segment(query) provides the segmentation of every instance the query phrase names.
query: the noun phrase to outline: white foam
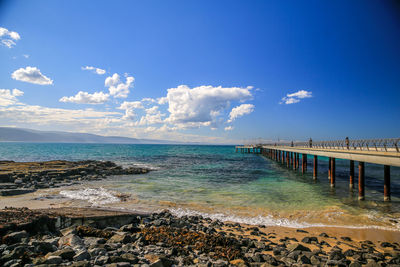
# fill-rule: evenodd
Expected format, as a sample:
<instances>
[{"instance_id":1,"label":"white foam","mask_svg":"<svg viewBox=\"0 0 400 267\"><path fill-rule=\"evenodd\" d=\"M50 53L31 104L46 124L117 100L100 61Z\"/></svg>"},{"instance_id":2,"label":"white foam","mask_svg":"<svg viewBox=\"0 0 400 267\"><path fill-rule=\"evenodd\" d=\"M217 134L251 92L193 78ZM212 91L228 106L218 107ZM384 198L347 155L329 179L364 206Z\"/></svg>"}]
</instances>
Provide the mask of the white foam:
<instances>
[{"instance_id":1,"label":"white foam","mask_svg":"<svg viewBox=\"0 0 400 267\"><path fill-rule=\"evenodd\" d=\"M66 190L60 191L60 194L71 199L81 200L85 200L92 204L93 206L97 206L112 203L120 202L120 199L112 194L112 192L107 190L102 187L96 189L92 188L87 188L80 190Z\"/></svg>"},{"instance_id":2,"label":"white foam","mask_svg":"<svg viewBox=\"0 0 400 267\"><path fill-rule=\"evenodd\" d=\"M322 227L336 227L356 229L371 229L394 230L399 230L398 226L393 228L374 225L361 225L357 226L339 225L330 225L318 223L314 223L300 222L295 220L291 220L284 218L275 218L271 216L243 217L234 215L229 215L221 213L208 213L200 212L192 210L179 208L175 209L173 208L169 208L169 211L176 216L180 217L185 216L201 215L201 216L215 220L219 220L225 222L232 222L251 225L279 226L291 228L299 228Z\"/></svg>"}]
</instances>

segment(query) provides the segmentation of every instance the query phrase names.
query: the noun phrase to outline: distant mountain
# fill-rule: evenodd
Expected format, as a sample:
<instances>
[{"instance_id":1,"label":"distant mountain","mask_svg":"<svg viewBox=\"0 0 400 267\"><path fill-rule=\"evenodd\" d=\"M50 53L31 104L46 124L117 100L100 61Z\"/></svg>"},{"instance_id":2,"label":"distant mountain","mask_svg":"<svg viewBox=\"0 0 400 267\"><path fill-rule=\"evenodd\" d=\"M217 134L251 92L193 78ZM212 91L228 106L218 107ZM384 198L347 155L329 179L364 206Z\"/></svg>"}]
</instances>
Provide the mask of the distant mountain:
<instances>
[{"instance_id":1,"label":"distant mountain","mask_svg":"<svg viewBox=\"0 0 400 267\"><path fill-rule=\"evenodd\" d=\"M27 129L7 127L0 127L0 141L17 142L44 142L55 143L59 142L66 143L103 143L126 144L177 144L180 142L169 141L165 140L143 139L130 138L126 137L112 136L102 136L93 134L81 133L76 133L56 131L42 131Z\"/></svg>"}]
</instances>

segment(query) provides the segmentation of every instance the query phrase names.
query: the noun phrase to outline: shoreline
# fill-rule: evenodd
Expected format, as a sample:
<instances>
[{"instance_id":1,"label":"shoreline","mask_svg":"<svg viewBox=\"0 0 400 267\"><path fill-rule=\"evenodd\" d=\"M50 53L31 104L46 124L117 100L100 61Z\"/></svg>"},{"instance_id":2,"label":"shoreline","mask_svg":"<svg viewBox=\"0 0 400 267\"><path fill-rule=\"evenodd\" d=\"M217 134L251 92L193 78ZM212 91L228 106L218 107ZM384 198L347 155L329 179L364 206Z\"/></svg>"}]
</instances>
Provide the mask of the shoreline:
<instances>
[{"instance_id":1,"label":"shoreline","mask_svg":"<svg viewBox=\"0 0 400 267\"><path fill-rule=\"evenodd\" d=\"M96 208L74 208L40 209L35 210L11 208L0 210L1 229L4 233L0 247L3 251L0 263L6 263L6 260L37 264L80 264L72 266L86 266L101 265L124 262L125 266L136 264L146 264L152 267L161 266L206 264L202 266L263 266L290 266L294 264L320 266L328 265L359 266L366 264L400 264L400 236L386 231L345 230L340 228L313 228L301 229L267 226L258 226L218 221L200 216L189 216L177 217L166 211L158 213L139 213ZM49 243L53 242L51 247L41 253L31 251L29 259L18 257L15 249L20 246L27 244ZM13 218L20 218L20 222L14 221L8 230L4 223L7 219L4 214ZM32 229L31 225L36 220L41 220L41 224ZM62 257L67 248L71 257ZM382 236L388 240L382 241ZM8 254L3 252L8 249Z\"/></svg>"}]
</instances>

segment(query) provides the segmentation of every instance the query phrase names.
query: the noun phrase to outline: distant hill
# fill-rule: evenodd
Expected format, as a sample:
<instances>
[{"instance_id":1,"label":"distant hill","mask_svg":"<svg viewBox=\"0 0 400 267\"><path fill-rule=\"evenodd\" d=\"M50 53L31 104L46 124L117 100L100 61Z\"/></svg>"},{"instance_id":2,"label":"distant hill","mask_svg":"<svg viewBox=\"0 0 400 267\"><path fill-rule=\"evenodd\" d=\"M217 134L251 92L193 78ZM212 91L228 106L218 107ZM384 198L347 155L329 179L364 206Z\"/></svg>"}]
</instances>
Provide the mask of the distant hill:
<instances>
[{"instance_id":1,"label":"distant hill","mask_svg":"<svg viewBox=\"0 0 400 267\"><path fill-rule=\"evenodd\" d=\"M126 144L178 144L178 142L164 140L144 139L140 139L124 137L114 136L102 136L93 134L81 133L76 133L56 131L42 131L27 129L7 127L0 127L0 141L13 142L44 142L55 143L59 142L68 143L103 143Z\"/></svg>"}]
</instances>

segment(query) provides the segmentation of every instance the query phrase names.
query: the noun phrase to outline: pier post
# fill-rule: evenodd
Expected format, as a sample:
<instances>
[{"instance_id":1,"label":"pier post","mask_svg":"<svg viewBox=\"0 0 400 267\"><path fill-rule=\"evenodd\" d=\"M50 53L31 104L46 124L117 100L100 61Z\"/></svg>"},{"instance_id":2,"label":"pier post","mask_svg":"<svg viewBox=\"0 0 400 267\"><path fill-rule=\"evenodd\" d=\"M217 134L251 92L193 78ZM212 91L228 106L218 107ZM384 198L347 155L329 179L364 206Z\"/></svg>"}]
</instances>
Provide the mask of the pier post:
<instances>
[{"instance_id":1,"label":"pier post","mask_svg":"<svg viewBox=\"0 0 400 267\"><path fill-rule=\"evenodd\" d=\"M288 169L290 166L290 152L286 152L286 162Z\"/></svg>"},{"instance_id":2,"label":"pier post","mask_svg":"<svg viewBox=\"0 0 400 267\"><path fill-rule=\"evenodd\" d=\"M350 178L349 185L350 189L353 189L354 187L354 161L352 160L350 160Z\"/></svg>"},{"instance_id":3,"label":"pier post","mask_svg":"<svg viewBox=\"0 0 400 267\"><path fill-rule=\"evenodd\" d=\"M292 160L293 170L296 170L296 154L297 153L293 152L293 156Z\"/></svg>"},{"instance_id":4,"label":"pier post","mask_svg":"<svg viewBox=\"0 0 400 267\"><path fill-rule=\"evenodd\" d=\"M328 170L328 179L331 180L331 157L329 157L328 162L329 165Z\"/></svg>"},{"instance_id":5,"label":"pier post","mask_svg":"<svg viewBox=\"0 0 400 267\"><path fill-rule=\"evenodd\" d=\"M388 165L384 165L384 201L390 201L391 197L390 186L390 166Z\"/></svg>"},{"instance_id":6,"label":"pier post","mask_svg":"<svg viewBox=\"0 0 400 267\"><path fill-rule=\"evenodd\" d=\"M303 175L306 171L307 161L307 154L302 154L302 173Z\"/></svg>"},{"instance_id":7,"label":"pier post","mask_svg":"<svg viewBox=\"0 0 400 267\"><path fill-rule=\"evenodd\" d=\"M361 200L365 200L365 177L364 162L359 162L358 169L359 167L358 187L359 185L359 195L358 199Z\"/></svg>"},{"instance_id":8,"label":"pier post","mask_svg":"<svg viewBox=\"0 0 400 267\"><path fill-rule=\"evenodd\" d=\"M296 165L296 169L299 169L299 159L300 155L301 154L297 153L296 160L297 161Z\"/></svg>"},{"instance_id":9,"label":"pier post","mask_svg":"<svg viewBox=\"0 0 400 267\"><path fill-rule=\"evenodd\" d=\"M335 187L335 158L330 158L331 163L331 167L330 176L331 174L330 181L330 185L331 187Z\"/></svg>"},{"instance_id":10,"label":"pier post","mask_svg":"<svg viewBox=\"0 0 400 267\"><path fill-rule=\"evenodd\" d=\"M314 159L313 174L313 179L315 180L317 179L318 163L318 156L316 155L314 155Z\"/></svg>"}]
</instances>

